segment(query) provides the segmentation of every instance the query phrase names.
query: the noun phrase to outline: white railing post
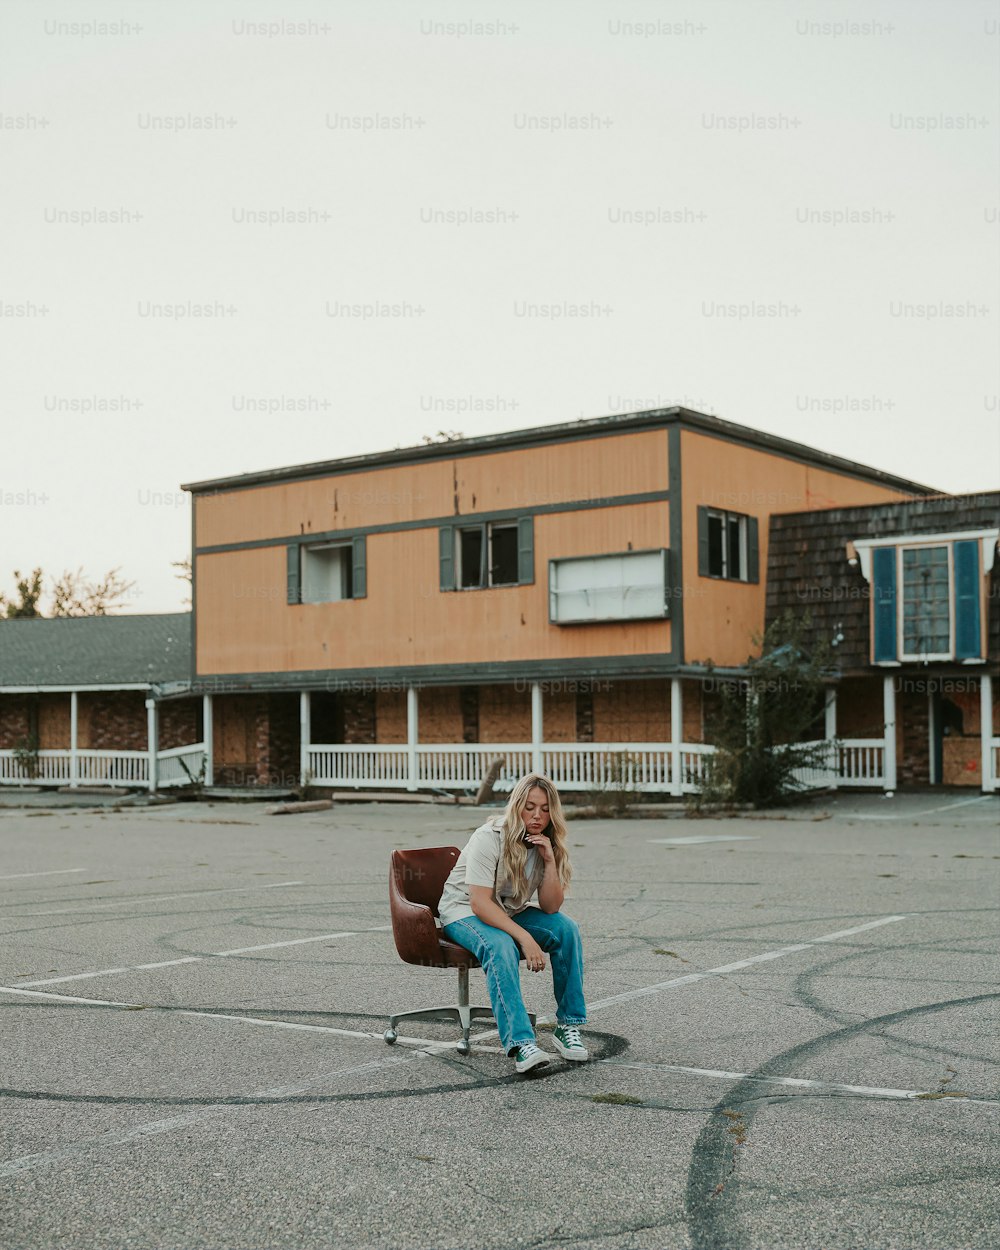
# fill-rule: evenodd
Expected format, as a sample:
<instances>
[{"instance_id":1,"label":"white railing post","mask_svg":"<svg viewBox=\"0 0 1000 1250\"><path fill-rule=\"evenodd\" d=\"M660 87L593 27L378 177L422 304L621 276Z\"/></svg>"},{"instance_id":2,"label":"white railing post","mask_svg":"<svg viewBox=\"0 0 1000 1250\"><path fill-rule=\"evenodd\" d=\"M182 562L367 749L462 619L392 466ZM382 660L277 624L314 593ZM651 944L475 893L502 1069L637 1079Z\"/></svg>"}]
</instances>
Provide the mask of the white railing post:
<instances>
[{"instance_id":1,"label":"white railing post","mask_svg":"<svg viewBox=\"0 0 1000 1250\"><path fill-rule=\"evenodd\" d=\"M535 681L531 686L531 716L532 738L532 770L536 773L543 773L543 701L541 684Z\"/></svg>"},{"instance_id":2,"label":"white railing post","mask_svg":"<svg viewBox=\"0 0 1000 1250\"><path fill-rule=\"evenodd\" d=\"M204 786L209 787L214 786L214 750L213 695L205 693L203 697L203 740L205 757L204 758Z\"/></svg>"},{"instance_id":3,"label":"white railing post","mask_svg":"<svg viewBox=\"0 0 1000 1250\"><path fill-rule=\"evenodd\" d=\"M148 788L151 793L156 792L158 781L158 715L156 702L152 699L146 699L145 704L147 711L147 741L148 763Z\"/></svg>"},{"instance_id":4,"label":"white railing post","mask_svg":"<svg viewBox=\"0 0 1000 1250\"><path fill-rule=\"evenodd\" d=\"M896 717L894 676L885 675L883 679L884 736L883 785L885 792L895 792L897 783L896 750Z\"/></svg>"},{"instance_id":5,"label":"white railing post","mask_svg":"<svg viewBox=\"0 0 1000 1250\"><path fill-rule=\"evenodd\" d=\"M995 774L994 765L995 754L993 744L993 721L992 680L990 675L984 673L980 678L980 700L981 758L981 770L982 788L984 792L991 792L999 787L1000 781Z\"/></svg>"},{"instance_id":6,"label":"white railing post","mask_svg":"<svg viewBox=\"0 0 1000 1250\"><path fill-rule=\"evenodd\" d=\"M78 728L78 693L74 689L70 696L70 779L69 783L70 787L75 788L79 785Z\"/></svg>"},{"instance_id":7,"label":"white railing post","mask_svg":"<svg viewBox=\"0 0 1000 1250\"><path fill-rule=\"evenodd\" d=\"M419 782L417 750L418 740L418 693L416 688L408 685L407 692L407 752L408 756L407 775L407 790L413 792L417 791Z\"/></svg>"},{"instance_id":8,"label":"white railing post","mask_svg":"<svg viewBox=\"0 0 1000 1250\"><path fill-rule=\"evenodd\" d=\"M833 788L838 788L840 777L840 766L839 753L836 748L837 728L837 687L832 687L827 690L824 711L824 737L827 743L828 759L828 766L830 770L830 783Z\"/></svg>"},{"instance_id":9,"label":"white railing post","mask_svg":"<svg viewBox=\"0 0 1000 1250\"><path fill-rule=\"evenodd\" d=\"M681 748L683 736L683 711L681 679L675 676L671 681L671 717L670 762L670 793L676 796L682 796L682 759Z\"/></svg>"},{"instance_id":10,"label":"white railing post","mask_svg":"<svg viewBox=\"0 0 1000 1250\"><path fill-rule=\"evenodd\" d=\"M309 691L302 690L300 694L299 719L300 723L300 786L305 787L308 783L308 776L310 772L311 720L311 696Z\"/></svg>"}]
</instances>

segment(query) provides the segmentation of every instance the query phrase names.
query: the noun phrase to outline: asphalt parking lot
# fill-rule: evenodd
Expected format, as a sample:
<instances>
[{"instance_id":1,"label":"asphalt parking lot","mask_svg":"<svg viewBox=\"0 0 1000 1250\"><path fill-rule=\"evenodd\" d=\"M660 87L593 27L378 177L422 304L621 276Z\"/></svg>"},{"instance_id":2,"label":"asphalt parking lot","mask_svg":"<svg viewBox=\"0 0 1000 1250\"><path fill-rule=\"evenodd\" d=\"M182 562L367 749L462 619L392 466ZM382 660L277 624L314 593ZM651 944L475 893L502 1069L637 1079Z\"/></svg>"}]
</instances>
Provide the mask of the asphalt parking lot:
<instances>
[{"instance_id":1,"label":"asphalt parking lot","mask_svg":"<svg viewBox=\"0 0 1000 1250\"><path fill-rule=\"evenodd\" d=\"M570 826L575 878L566 909L582 926L592 1063L570 1066L558 1058L533 1078L517 1077L486 1022L469 1058L456 1055L452 1026L430 1022L391 1049L381 1040L388 1013L452 999L454 975L401 964L389 930L386 871L393 846L462 845L483 814L450 806L347 805L292 817L266 816L263 804L192 803L140 810L0 808L0 889L4 938L0 975L0 1243L9 1248L445 1248L599 1250L994 1247L1000 1165L996 940L999 799L937 794L832 798L764 819L580 820ZM553 1010L550 973L522 976L528 1006L543 1015ZM473 1002L487 1002L481 973L472 973Z\"/></svg>"}]
</instances>

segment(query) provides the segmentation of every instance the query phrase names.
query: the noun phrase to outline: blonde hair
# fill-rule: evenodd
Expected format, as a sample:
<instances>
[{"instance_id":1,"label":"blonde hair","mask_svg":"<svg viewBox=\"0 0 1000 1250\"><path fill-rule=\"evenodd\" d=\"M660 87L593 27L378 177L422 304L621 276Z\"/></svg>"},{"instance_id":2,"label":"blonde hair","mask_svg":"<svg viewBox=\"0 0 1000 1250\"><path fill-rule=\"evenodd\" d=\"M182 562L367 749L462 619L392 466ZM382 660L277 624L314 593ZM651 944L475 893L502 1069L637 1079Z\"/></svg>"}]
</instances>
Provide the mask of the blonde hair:
<instances>
[{"instance_id":1,"label":"blonde hair","mask_svg":"<svg viewBox=\"0 0 1000 1250\"><path fill-rule=\"evenodd\" d=\"M528 894L528 883L525 871L529 846L523 840L525 825L522 814L531 790L536 787L544 792L549 806L549 823L544 831L551 841L557 871L564 890L568 888L572 874L567 845L567 831L559 794L553 782L543 774L529 773L518 781L511 792L505 811L501 828L502 836L498 876L509 881L517 897L522 898Z\"/></svg>"}]
</instances>

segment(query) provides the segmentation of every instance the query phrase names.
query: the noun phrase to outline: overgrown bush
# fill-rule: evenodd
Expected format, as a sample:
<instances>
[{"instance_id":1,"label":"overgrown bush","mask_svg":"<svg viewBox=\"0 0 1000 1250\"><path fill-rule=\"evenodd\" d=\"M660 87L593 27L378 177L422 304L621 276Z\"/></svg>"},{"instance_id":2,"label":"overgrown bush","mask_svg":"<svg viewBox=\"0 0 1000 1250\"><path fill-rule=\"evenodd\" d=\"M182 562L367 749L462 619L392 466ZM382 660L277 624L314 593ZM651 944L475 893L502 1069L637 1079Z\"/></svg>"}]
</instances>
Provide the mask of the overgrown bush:
<instances>
[{"instance_id":1,"label":"overgrown bush","mask_svg":"<svg viewBox=\"0 0 1000 1250\"><path fill-rule=\"evenodd\" d=\"M829 654L815 651L808 655L799 643L801 624L788 614L774 623L756 643L761 655L747 659L745 675L714 679L719 697L716 712L707 726L707 740L715 744L715 752L707 759L705 780L694 806L721 805L768 807L784 805L807 787L795 774L800 770L827 767L830 756L830 744L814 741L823 737L823 709L825 689L831 675Z\"/></svg>"}]
</instances>

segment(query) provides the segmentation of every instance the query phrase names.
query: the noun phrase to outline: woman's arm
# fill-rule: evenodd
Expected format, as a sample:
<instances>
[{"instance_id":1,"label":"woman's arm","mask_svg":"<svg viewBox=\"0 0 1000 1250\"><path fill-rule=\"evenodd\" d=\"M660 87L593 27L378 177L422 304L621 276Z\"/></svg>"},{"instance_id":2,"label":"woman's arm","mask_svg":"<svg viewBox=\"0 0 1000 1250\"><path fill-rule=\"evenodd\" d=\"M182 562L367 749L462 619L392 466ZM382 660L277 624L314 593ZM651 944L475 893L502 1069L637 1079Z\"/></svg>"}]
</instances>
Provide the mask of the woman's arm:
<instances>
[{"instance_id":1,"label":"woman's arm","mask_svg":"<svg viewBox=\"0 0 1000 1250\"><path fill-rule=\"evenodd\" d=\"M509 934L518 944L525 958L527 968L532 971L538 971L544 969L544 954L535 940L526 930L519 926L495 900L491 887L473 885L469 887L470 905L476 917L489 925Z\"/></svg>"},{"instance_id":2,"label":"woman's arm","mask_svg":"<svg viewBox=\"0 0 1000 1250\"><path fill-rule=\"evenodd\" d=\"M543 881L539 884L537 892L540 910L551 914L559 911L564 901L564 892L555 862L554 857L546 859Z\"/></svg>"}]
</instances>

